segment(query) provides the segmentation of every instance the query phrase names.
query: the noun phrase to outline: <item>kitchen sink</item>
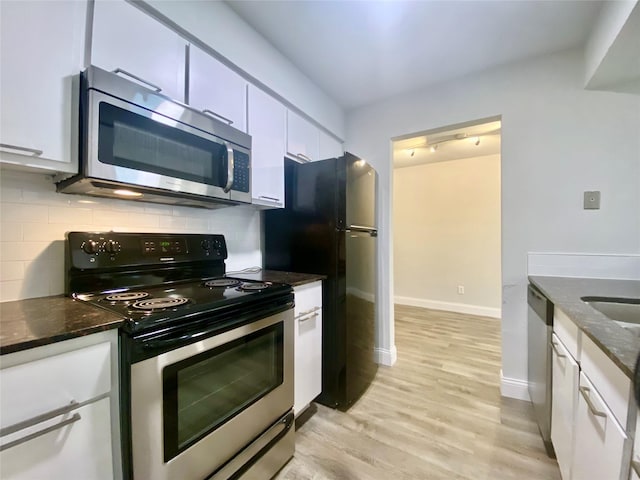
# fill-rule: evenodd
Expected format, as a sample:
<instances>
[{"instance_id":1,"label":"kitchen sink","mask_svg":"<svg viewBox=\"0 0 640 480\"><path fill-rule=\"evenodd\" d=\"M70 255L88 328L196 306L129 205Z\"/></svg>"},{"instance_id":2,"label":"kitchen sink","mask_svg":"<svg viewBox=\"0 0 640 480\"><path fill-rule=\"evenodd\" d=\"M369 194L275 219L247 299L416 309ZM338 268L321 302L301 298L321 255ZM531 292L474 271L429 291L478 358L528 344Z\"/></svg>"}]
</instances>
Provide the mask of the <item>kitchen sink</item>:
<instances>
[{"instance_id":1,"label":"kitchen sink","mask_svg":"<svg viewBox=\"0 0 640 480\"><path fill-rule=\"evenodd\" d=\"M583 301L593 308L597 310L623 327L631 331L640 337L640 298L619 298L597 297L582 297Z\"/></svg>"}]
</instances>

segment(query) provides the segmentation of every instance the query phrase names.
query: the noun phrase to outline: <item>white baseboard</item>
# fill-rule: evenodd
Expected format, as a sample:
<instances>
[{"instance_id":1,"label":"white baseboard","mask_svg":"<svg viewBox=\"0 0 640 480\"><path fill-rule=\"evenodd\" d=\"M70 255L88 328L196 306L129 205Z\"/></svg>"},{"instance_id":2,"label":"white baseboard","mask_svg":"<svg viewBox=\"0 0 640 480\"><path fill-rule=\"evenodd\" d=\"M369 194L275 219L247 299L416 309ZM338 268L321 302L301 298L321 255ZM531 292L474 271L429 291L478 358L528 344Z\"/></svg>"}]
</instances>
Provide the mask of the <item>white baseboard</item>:
<instances>
[{"instance_id":1,"label":"white baseboard","mask_svg":"<svg viewBox=\"0 0 640 480\"><path fill-rule=\"evenodd\" d=\"M375 348L374 351L375 359L376 363L387 366L393 366L397 360L397 350L395 344L389 349Z\"/></svg>"},{"instance_id":2,"label":"white baseboard","mask_svg":"<svg viewBox=\"0 0 640 480\"><path fill-rule=\"evenodd\" d=\"M503 376L501 370L501 396L511 398L528 401L530 401L530 398L528 390L528 383L522 380L513 378L508 378Z\"/></svg>"},{"instance_id":3,"label":"white baseboard","mask_svg":"<svg viewBox=\"0 0 640 480\"><path fill-rule=\"evenodd\" d=\"M454 312L496 318L501 319L501 309L489 307L467 304L449 302L400 296L395 296L394 301L398 304Z\"/></svg>"}]
</instances>

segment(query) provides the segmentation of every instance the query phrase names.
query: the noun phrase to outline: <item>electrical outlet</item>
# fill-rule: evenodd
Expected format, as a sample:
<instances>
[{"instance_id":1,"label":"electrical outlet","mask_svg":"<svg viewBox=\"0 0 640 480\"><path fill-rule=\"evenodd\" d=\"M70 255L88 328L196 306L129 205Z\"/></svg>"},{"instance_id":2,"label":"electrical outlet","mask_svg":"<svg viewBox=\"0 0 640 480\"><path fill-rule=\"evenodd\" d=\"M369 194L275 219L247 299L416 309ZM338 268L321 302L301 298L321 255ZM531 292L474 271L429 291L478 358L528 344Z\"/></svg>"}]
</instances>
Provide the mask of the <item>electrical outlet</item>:
<instances>
[{"instance_id":1,"label":"electrical outlet","mask_svg":"<svg viewBox=\"0 0 640 480\"><path fill-rule=\"evenodd\" d=\"M600 209L600 191L584 191L584 198L583 209Z\"/></svg>"},{"instance_id":2,"label":"electrical outlet","mask_svg":"<svg viewBox=\"0 0 640 480\"><path fill-rule=\"evenodd\" d=\"M463 295L465 293L464 286L462 285L458 285L457 289L457 293L460 295Z\"/></svg>"}]
</instances>

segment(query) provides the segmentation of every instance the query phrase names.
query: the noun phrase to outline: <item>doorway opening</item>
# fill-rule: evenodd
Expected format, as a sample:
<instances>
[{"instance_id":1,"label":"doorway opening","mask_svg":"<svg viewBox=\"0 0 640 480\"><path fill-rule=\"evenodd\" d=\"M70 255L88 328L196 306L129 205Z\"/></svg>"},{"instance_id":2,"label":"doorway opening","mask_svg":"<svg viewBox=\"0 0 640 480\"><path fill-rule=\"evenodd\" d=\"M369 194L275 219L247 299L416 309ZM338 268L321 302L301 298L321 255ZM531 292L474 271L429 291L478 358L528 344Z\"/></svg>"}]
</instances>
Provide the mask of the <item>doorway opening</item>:
<instances>
[{"instance_id":1,"label":"doorway opening","mask_svg":"<svg viewBox=\"0 0 640 480\"><path fill-rule=\"evenodd\" d=\"M501 147L501 121L500 116L393 138L393 243L395 304L497 318L501 318Z\"/></svg>"}]
</instances>

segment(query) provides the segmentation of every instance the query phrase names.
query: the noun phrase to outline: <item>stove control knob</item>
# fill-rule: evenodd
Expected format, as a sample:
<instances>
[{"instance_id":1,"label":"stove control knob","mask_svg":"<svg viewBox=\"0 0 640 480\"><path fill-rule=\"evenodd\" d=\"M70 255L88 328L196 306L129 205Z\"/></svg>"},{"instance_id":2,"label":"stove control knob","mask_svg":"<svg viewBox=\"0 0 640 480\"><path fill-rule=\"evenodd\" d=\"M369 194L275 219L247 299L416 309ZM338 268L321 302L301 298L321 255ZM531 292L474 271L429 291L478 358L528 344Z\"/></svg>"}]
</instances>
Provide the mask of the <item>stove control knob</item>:
<instances>
[{"instance_id":1,"label":"stove control knob","mask_svg":"<svg viewBox=\"0 0 640 480\"><path fill-rule=\"evenodd\" d=\"M211 244L210 240L206 239L203 239L201 243L202 248L207 251L211 249Z\"/></svg>"},{"instance_id":2,"label":"stove control knob","mask_svg":"<svg viewBox=\"0 0 640 480\"><path fill-rule=\"evenodd\" d=\"M89 240L85 242L84 242L82 246L82 250L86 253L88 254L92 254L99 253L100 248L99 243L93 240Z\"/></svg>"},{"instance_id":3,"label":"stove control knob","mask_svg":"<svg viewBox=\"0 0 640 480\"><path fill-rule=\"evenodd\" d=\"M121 246L119 242L112 240L108 240L110 241L106 242L105 247L106 251L112 254L113 254L117 253L121 251Z\"/></svg>"}]
</instances>

